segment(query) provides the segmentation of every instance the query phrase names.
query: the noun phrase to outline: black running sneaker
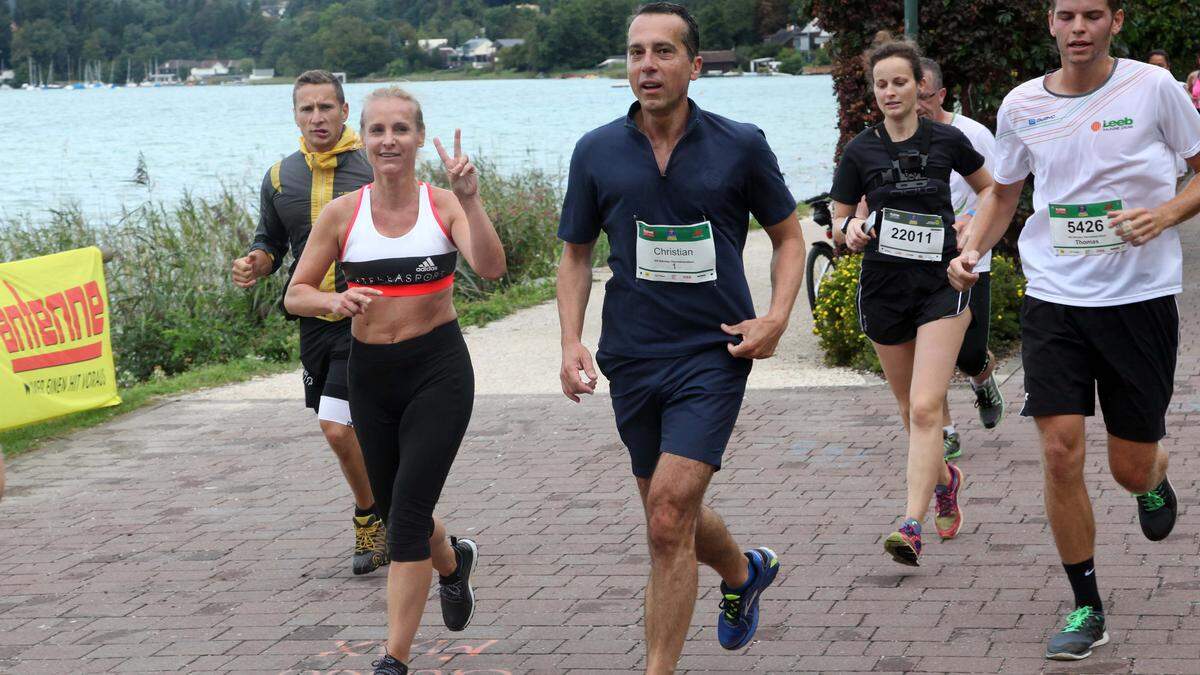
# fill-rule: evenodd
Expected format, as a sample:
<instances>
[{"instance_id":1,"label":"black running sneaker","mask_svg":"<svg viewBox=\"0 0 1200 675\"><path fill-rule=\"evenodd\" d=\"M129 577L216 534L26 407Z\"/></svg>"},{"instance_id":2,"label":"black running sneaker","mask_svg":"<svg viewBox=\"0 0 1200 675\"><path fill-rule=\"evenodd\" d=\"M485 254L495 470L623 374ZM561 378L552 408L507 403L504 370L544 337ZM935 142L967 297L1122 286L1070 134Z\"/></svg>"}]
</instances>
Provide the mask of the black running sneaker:
<instances>
[{"instance_id":1,"label":"black running sneaker","mask_svg":"<svg viewBox=\"0 0 1200 675\"><path fill-rule=\"evenodd\" d=\"M373 675L407 675L409 671L408 667L403 663L389 655L385 654L383 658L372 663L372 667L374 668Z\"/></svg>"},{"instance_id":2,"label":"black running sneaker","mask_svg":"<svg viewBox=\"0 0 1200 675\"><path fill-rule=\"evenodd\" d=\"M1145 537L1151 541L1159 541L1167 537L1174 527L1177 516L1177 498L1168 478L1164 476L1163 481L1152 491L1135 496L1138 504L1138 515L1141 528Z\"/></svg>"},{"instance_id":3,"label":"black running sneaker","mask_svg":"<svg viewBox=\"0 0 1200 675\"><path fill-rule=\"evenodd\" d=\"M1105 621L1103 615L1095 612L1091 607L1085 606L1077 609L1067 616L1064 628L1049 640L1045 657L1054 660L1081 660L1091 655L1093 648L1108 643L1109 637L1105 629Z\"/></svg>"},{"instance_id":4,"label":"black running sneaker","mask_svg":"<svg viewBox=\"0 0 1200 675\"><path fill-rule=\"evenodd\" d=\"M470 584L470 578L478 559L478 547L471 539L457 539L451 536L451 546L455 550L458 566L453 577L439 586L440 601L445 626L451 631L462 631L468 626L473 616L475 601L473 590Z\"/></svg>"},{"instance_id":5,"label":"black running sneaker","mask_svg":"<svg viewBox=\"0 0 1200 675\"><path fill-rule=\"evenodd\" d=\"M377 515L371 514L366 516L357 516L353 517L355 536L355 550L352 560L352 569L355 576L369 573L389 563L386 551L386 530L383 522Z\"/></svg>"},{"instance_id":6,"label":"black running sneaker","mask_svg":"<svg viewBox=\"0 0 1200 675\"><path fill-rule=\"evenodd\" d=\"M975 406L978 410L981 422L985 429L991 429L997 426L1003 418L1005 410L1005 401L1001 391L995 380L994 375L991 375L980 385L970 384L976 396Z\"/></svg>"}]
</instances>

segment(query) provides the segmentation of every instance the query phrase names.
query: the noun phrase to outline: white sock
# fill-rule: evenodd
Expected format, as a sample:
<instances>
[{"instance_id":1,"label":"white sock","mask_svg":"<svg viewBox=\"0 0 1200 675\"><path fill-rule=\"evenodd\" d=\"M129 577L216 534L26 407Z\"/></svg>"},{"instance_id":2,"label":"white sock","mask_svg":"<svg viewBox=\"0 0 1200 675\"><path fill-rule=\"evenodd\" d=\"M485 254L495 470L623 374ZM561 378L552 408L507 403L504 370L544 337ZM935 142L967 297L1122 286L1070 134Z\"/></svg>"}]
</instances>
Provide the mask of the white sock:
<instances>
[{"instance_id":1,"label":"white sock","mask_svg":"<svg viewBox=\"0 0 1200 675\"><path fill-rule=\"evenodd\" d=\"M944 435L952 435L956 433L955 425L951 424L943 427Z\"/></svg>"}]
</instances>

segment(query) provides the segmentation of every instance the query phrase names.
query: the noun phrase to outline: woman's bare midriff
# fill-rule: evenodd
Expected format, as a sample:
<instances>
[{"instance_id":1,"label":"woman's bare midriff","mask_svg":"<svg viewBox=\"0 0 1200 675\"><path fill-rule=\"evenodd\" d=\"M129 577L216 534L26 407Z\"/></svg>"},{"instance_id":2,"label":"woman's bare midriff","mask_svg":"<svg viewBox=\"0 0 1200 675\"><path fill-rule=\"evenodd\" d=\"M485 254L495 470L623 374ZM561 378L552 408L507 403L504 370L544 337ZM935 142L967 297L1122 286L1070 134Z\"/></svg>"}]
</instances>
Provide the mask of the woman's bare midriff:
<instances>
[{"instance_id":1,"label":"woman's bare midriff","mask_svg":"<svg viewBox=\"0 0 1200 675\"><path fill-rule=\"evenodd\" d=\"M361 342L375 344L390 344L400 342L424 335L439 326L456 319L457 315L452 302L452 288L434 294L408 297L393 297L377 296L372 299L365 312L353 318L352 335Z\"/></svg>"}]
</instances>

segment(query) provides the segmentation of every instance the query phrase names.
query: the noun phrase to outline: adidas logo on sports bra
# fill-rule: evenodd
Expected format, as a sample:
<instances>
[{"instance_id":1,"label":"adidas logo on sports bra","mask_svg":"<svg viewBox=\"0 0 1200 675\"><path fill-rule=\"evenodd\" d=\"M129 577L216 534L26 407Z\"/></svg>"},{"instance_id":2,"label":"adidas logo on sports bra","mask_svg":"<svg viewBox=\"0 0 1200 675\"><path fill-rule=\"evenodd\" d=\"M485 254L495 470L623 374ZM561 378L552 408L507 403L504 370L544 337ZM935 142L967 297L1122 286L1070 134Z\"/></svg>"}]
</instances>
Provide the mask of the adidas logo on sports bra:
<instances>
[{"instance_id":1,"label":"adidas logo on sports bra","mask_svg":"<svg viewBox=\"0 0 1200 675\"><path fill-rule=\"evenodd\" d=\"M433 262L431 258L427 257L424 261L417 266L415 270L417 272L426 272L437 271L437 265Z\"/></svg>"}]
</instances>

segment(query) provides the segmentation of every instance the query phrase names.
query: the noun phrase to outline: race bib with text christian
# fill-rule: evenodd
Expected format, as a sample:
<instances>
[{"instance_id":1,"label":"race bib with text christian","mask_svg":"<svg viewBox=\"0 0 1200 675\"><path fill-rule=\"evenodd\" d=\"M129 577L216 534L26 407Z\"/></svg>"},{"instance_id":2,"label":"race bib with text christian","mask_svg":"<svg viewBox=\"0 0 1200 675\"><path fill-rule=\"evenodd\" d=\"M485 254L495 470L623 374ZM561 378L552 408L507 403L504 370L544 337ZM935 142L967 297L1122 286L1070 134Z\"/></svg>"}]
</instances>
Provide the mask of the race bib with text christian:
<instances>
[{"instance_id":1,"label":"race bib with text christian","mask_svg":"<svg viewBox=\"0 0 1200 675\"><path fill-rule=\"evenodd\" d=\"M695 283L715 281L717 277L715 249L710 221L706 221L690 225L668 226L647 224L641 221L635 221L637 232L636 248L637 278L646 280L682 283Z\"/></svg>"}]
</instances>

